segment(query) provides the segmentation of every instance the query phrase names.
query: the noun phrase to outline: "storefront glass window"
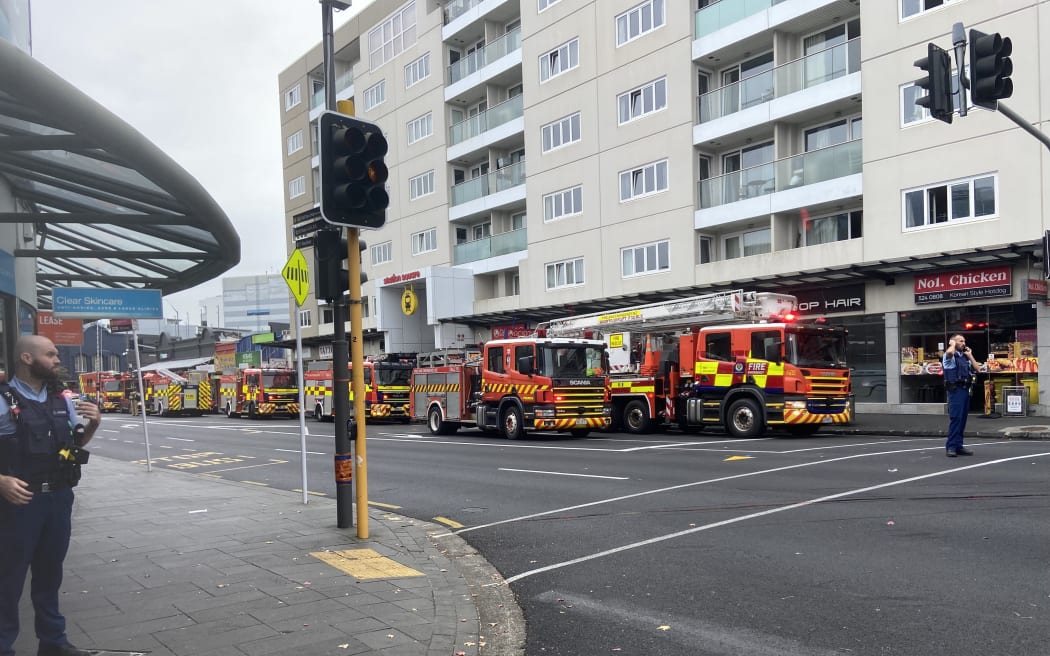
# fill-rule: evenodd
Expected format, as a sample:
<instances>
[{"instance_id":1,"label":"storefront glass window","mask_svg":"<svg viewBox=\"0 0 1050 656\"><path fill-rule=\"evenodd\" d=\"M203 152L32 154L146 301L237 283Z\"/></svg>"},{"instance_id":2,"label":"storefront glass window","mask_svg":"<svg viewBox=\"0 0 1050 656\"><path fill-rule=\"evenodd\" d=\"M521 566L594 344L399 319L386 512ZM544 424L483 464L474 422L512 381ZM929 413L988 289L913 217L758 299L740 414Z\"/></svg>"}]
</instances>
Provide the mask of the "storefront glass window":
<instances>
[{"instance_id":1,"label":"storefront glass window","mask_svg":"<svg viewBox=\"0 0 1050 656\"><path fill-rule=\"evenodd\" d=\"M852 387L857 403L886 403L886 357L885 322L882 314L876 315L849 317L834 320L834 325L848 328L847 349L847 361L852 370Z\"/></svg>"}]
</instances>

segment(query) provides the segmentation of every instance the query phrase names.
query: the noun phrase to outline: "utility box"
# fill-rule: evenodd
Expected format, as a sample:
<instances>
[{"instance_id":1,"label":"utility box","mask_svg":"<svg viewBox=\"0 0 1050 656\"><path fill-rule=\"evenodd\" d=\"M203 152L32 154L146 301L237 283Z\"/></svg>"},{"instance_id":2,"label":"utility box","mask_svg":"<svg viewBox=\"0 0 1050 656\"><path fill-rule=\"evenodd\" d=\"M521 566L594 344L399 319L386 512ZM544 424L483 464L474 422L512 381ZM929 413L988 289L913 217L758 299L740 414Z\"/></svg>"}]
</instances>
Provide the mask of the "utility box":
<instances>
[{"instance_id":1,"label":"utility box","mask_svg":"<svg viewBox=\"0 0 1050 656\"><path fill-rule=\"evenodd\" d=\"M1024 386L1003 386L1002 391L1003 395L1002 400L1003 416L1027 416L1028 412L1028 389Z\"/></svg>"}]
</instances>

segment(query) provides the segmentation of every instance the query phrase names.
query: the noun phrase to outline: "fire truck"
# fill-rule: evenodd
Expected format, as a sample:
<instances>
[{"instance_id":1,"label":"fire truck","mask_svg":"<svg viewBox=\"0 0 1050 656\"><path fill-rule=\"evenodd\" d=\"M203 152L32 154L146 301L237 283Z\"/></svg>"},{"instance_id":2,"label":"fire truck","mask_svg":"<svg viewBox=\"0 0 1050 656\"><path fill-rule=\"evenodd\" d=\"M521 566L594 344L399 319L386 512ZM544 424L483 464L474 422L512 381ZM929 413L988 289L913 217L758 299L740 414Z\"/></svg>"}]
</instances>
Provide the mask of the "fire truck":
<instances>
[{"instance_id":1,"label":"fire truck","mask_svg":"<svg viewBox=\"0 0 1050 656\"><path fill-rule=\"evenodd\" d=\"M411 416L414 420L425 421L433 434L450 434L465 426L474 426L489 434L500 434L510 440L521 439L527 430L550 430L584 437L591 431L608 427L611 420L607 381L608 361L605 342L589 339L531 337L490 341L482 346L477 357L470 357L454 350L420 354L412 374Z\"/></svg>"},{"instance_id":2,"label":"fire truck","mask_svg":"<svg viewBox=\"0 0 1050 656\"><path fill-rule=\"evenodd\" d=\"M116 412L120 410L123 394L122 373L114 371L104 371L100 372L81 373L79 377L80 394L90 396L99 405L101 412ZM101 394L98 390L101 385Z\"/></svg>"},{"instance_id":3,"label":"fire truck","mask_svg":"<svg viewBox=\"0 0 1050 656\"><path fill-rule=\"evenodd\" d=\"M415 354L387 354L363 363L364 373L366 418L370 420L385 419L409 421L409 388L412 370L415 365ZM306 408L311 410L313 418L318 421L334 420L333 388L334 384L332 361L319 361L310 364L308 370L304 372L304 400ZM350 415L354 415L352 388L349 393Z\"/></svg>"},{"instance_id":4,"label":"fire truck","mask_svg":"<svg viewBox=\"0 0 1050 656\"><path fill-rule=\"evenodd\" d=\"M299 412L299 390L296 371L291 369L277 368L243 368L220 376L220 396L223 412L230 418L245 416L252 419L277 415L297 416Z\"/></svg>"},{"instance_id":5,"label":"fire truck","mask_svg":"<svg viewBox=\"0 0 1050 656\"><path fill-rule=\"evenodd\" d=\"M778 427L797 435L814 434L822 425L850 423L852 416L851 374L846 362L846 330L795 320L795 296L734 290L644 305L619 311L564 318L539 327L553 335L565 335L592 330L599 331L609 346L611 399L615 427L634 433L646 433L662 425L677 425L687 432L721 424L734 437L752 437L762 434L767 427Z\"/></svg>"},{"instance_id":6,"label":"fire truck","mask_svg":"<svg viewBox=\"0 0 1050 656\"><path fill-rule=\"evenodd\" d=\"M199 416L212 410L211 382L206 372L188 371L183 375L167 369L158 369L142 373L144 392L143 406L147 414L162 416L189 415ZM130 401L127 405L130 411Z\"/></svg>"}]
</instances>

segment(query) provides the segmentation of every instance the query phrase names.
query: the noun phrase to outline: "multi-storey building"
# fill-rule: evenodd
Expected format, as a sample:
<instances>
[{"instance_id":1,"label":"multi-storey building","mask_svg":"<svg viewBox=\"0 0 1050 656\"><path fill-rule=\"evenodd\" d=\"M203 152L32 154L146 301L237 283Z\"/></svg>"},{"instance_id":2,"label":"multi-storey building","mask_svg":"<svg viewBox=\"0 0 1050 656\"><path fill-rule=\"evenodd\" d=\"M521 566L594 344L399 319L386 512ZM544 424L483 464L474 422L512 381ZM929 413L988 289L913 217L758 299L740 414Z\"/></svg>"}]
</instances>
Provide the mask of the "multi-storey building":
<instances>
[{"instance_id":1,"label":"multi-storey building","mask_svg":"<svg viewBox=\"0 0 1050 656\"><path fill-rule=\"evenodd\" d=\"M244 276L229 276L222 279L222 313L221 327L246 332L265 332L271 330L271 324L290 324L290 311L288 301L288 288L281 275L271 274ZM302 313L308 319L310 314Z\"/></svg>"},{"instance_id":2,"label":"multi-storey building","mask_svg":"<svg viewBox=\"0 0 1050 656\"><path fill-rule=\"evenodd\" d=\"M408 351L459 345L526 330L544 318L732 288L796 293L805 316L822 316L849 327L858 408L942 412L944 398L936 368L927 366L951 335L961 331L979 354L1030 351L1033 357L1050 345L1041 260L1047 160L1040 143L998 114L976 108L949 127L916 105L915 62L931 40L950 49L952 22L1007 35L1015 41L1015 89L1009 105L1037 125L1047 120L1050 69L1036 59L1050 20L1049 0L890 0L860 4L859 0L452 0L413 0L369 5L335 32L338 98L353 100L357 116L381 125L389 141L391 206L383 229L363 232L368 350ZM316 206L318 194L316 119L325 104L320 45L279 75L288 223ZM304 334L330 334L331 313L309 301L305 309L321 320ZM408 288L420 299L409 315L399 302ZM1012 379L1031 386L1032 402L1039 401L1034 373Z\"/></svg>"}]
</instances>

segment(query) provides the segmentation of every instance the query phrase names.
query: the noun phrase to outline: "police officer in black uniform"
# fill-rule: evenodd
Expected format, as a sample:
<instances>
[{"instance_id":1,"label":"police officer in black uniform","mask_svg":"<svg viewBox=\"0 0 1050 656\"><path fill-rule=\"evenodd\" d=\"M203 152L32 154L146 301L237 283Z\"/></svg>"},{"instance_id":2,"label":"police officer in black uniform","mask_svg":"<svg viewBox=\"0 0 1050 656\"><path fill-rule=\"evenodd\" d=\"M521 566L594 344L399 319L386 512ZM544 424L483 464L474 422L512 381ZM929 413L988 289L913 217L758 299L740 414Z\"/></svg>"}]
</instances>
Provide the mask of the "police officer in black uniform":
<instances>
[{"instance_id":1,"label":"police officer in black uniform","mask_svg":"<svg viewBox=\"0 0 1050 656\"><path fill-rule=\"evenodd\" d=\"M80 401L75 404L63 395L57 372L60 361L55 345L45 337L29 335L17 339L15 375L12 381L0 383L0 556L0 656L11 656L19 630L19 603L28 571L32 572L31 595L39 644L38 656L88 656L90 652L76 648L68 642L64 618L59 609L59 594L63 573L63 562L70 542L73 489L79 479L80 467L88 458L82 448L92 437L101 422L98 406Z\"/></svg>"},{"instance_id":2,"label":"police officer in black uniform","mask_svg":"<svg viewBox=\"0 0 1050 656\"><path fill-rule=\"evenodd\" d=\"M968 456L973 455L972 451L964 447L964 433L967 421L970 399L970 391L980 367L966 343L964 335L956 334L951 338L942 358L942 364L944 379L948 400L949 425L946 443L946 457Z\"/></svg>"}]
</instances>

